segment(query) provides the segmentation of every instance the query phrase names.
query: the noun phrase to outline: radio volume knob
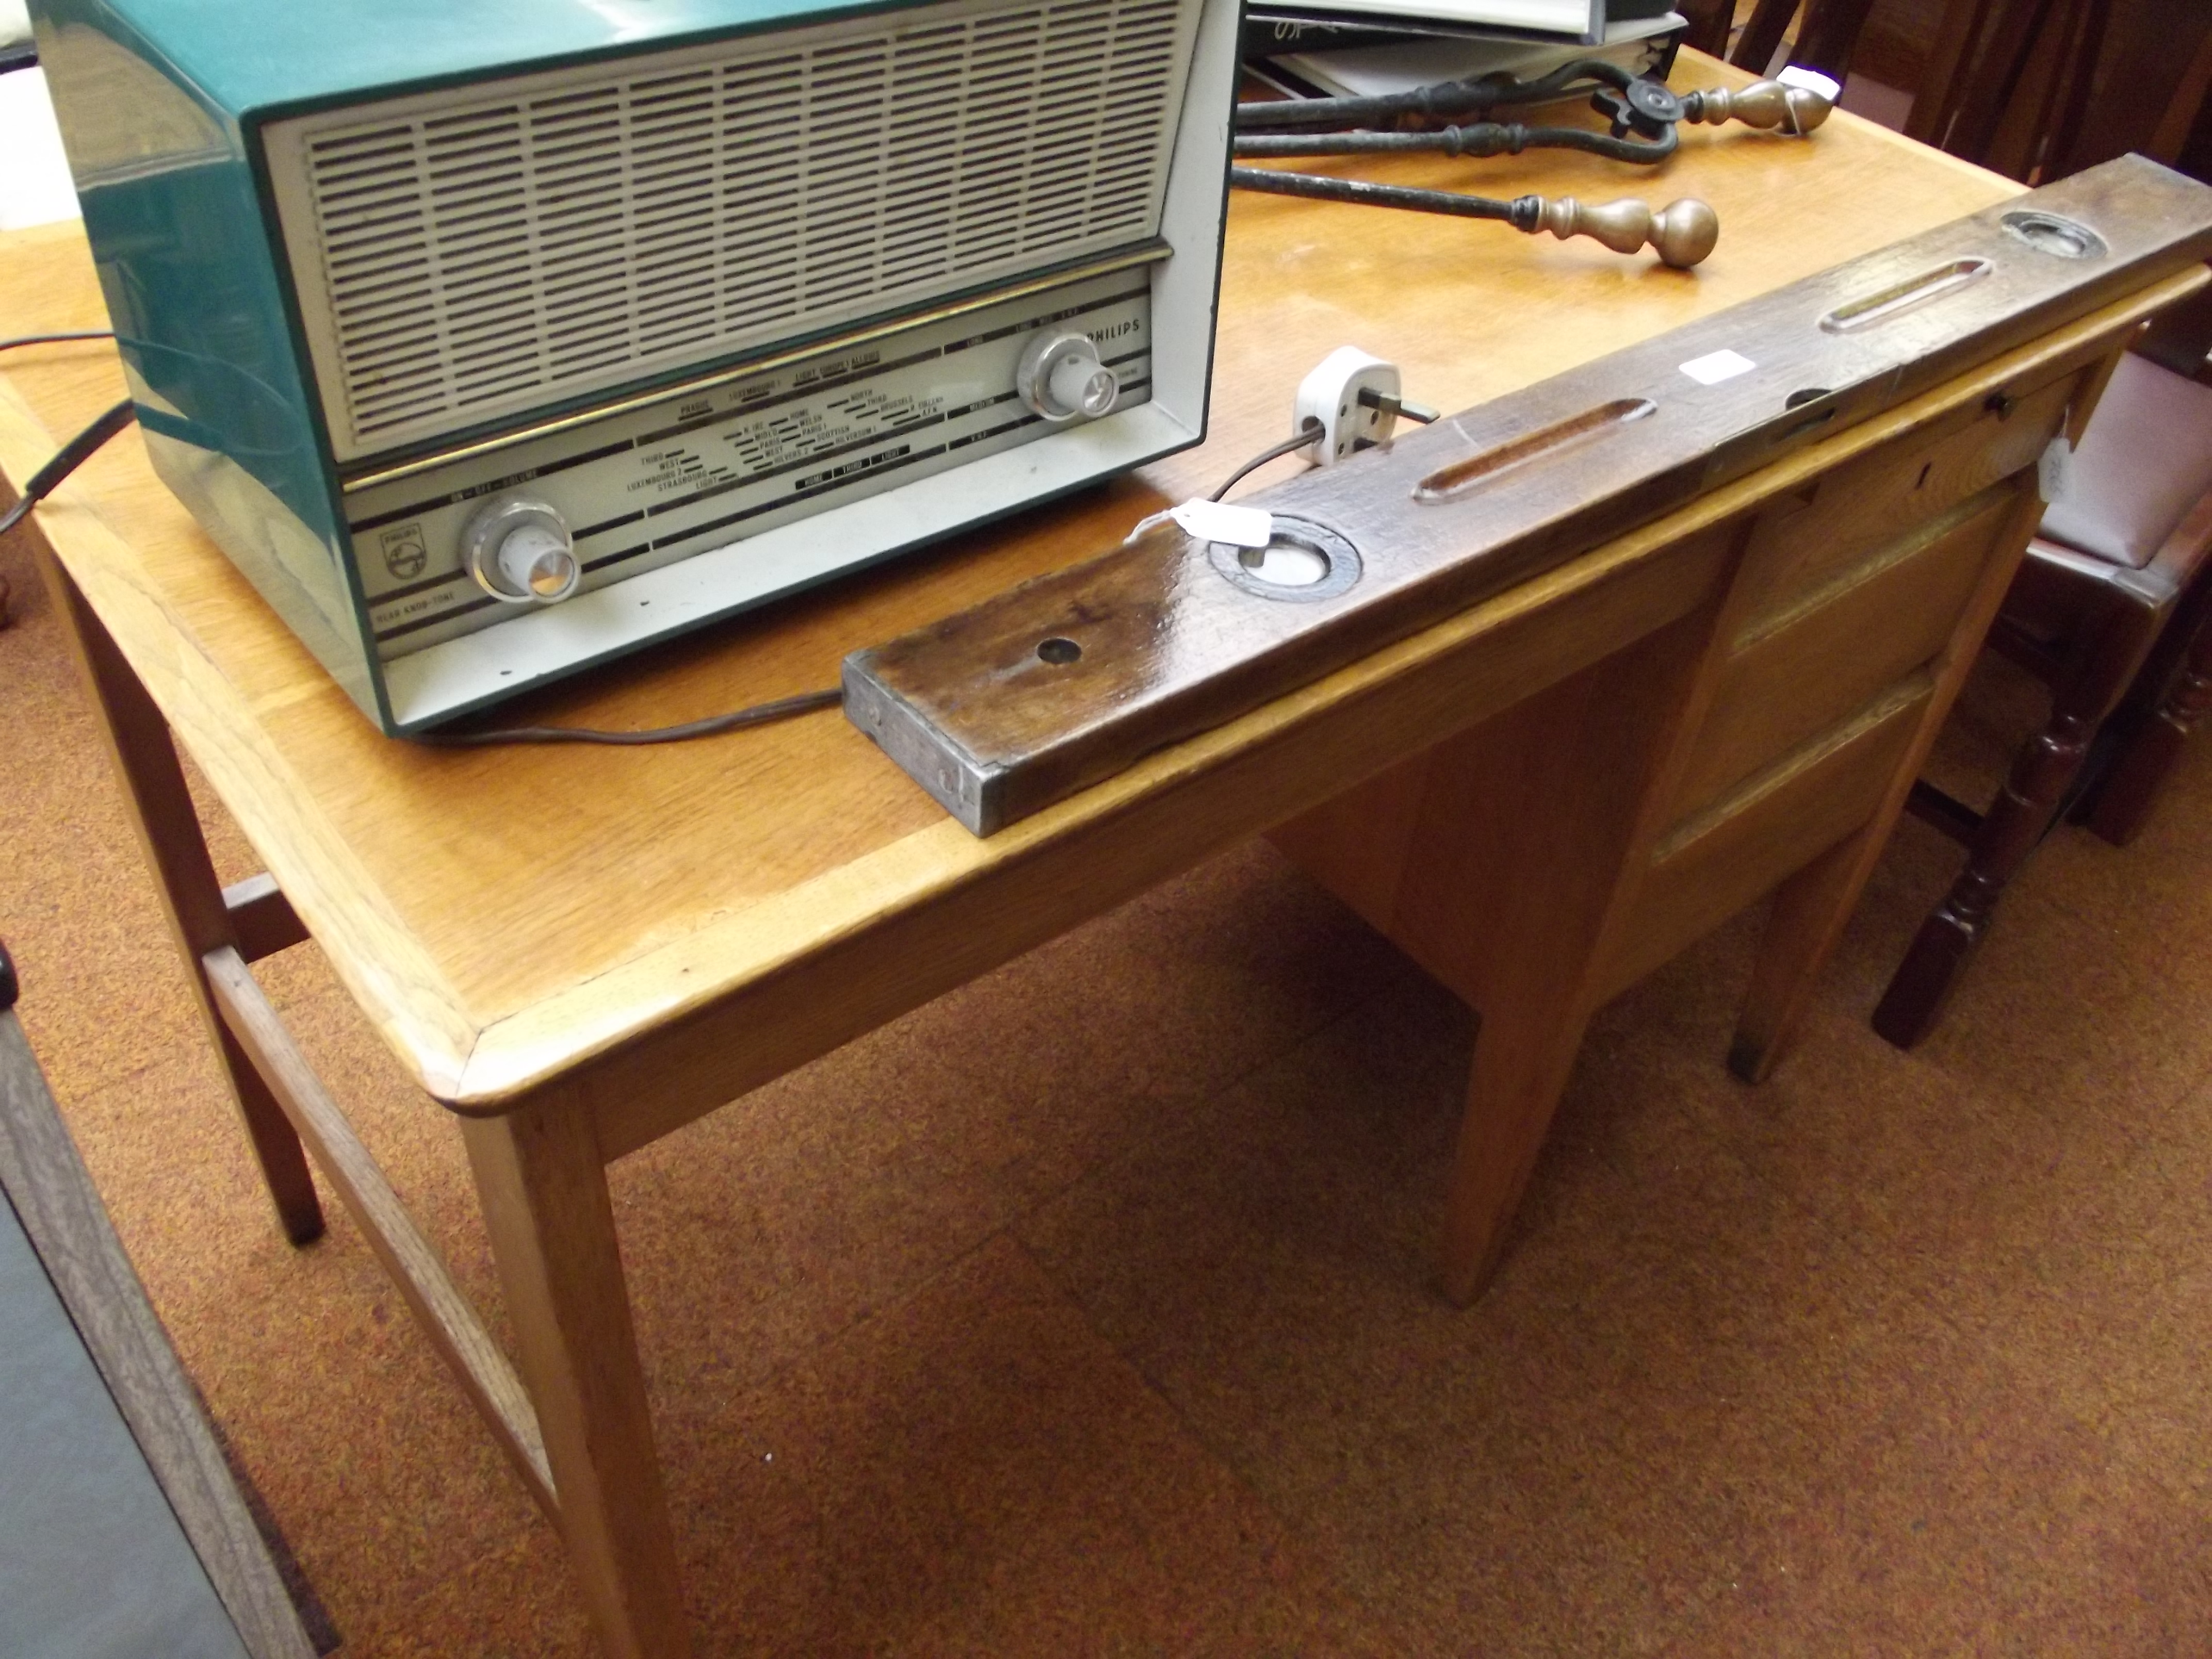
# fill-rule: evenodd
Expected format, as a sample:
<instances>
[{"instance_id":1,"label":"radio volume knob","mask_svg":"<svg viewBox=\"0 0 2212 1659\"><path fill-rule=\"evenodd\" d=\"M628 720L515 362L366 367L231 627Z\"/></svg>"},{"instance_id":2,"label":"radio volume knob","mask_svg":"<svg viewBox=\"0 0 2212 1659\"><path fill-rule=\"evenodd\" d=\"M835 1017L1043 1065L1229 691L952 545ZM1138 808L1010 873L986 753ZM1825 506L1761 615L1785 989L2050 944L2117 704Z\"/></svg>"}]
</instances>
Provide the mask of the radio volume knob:
<instances>
[{"instance_id":1,"label":"radio volume knob","mask_svg":"<svg viewBox=\"0 0 2212 1659\"><path fill-rule=\"evenodd\" d=\"M509 532L501 541L495 560L506 586L544 601L561 597L574 585L578 574L573 548L566 538L536 524L528 524Z\"/></svg>"},{"instance_id":2,"label":"radio volume knob","mask_svg":"<svg viewBox=\"0 0 2212 1659\"><path fill-rule=\"evenodd\" d=\"M1113 371L1100 361L1095 343L1084 334L1043 332L1034 338L1023 354L1016 372L1016 390L1024 404L1048 422L1063 423L1079 419L1095 419L1110 412L1120 393L1119 382Z\"/></svg>"},{"instance_id":3,"label":"radio volume knob","mask_svg":"<svg viewBox=\"0 0 2212 1659\"><path fill-rule=\"evenodd\" d=\"M471 575L491 597L511 604L550 604L568 597L575 589L581 574L571 535L559 511L543 501L517 494L494 498L471 519L463 533L464 562Z\"/></svg>"}]
</instances>

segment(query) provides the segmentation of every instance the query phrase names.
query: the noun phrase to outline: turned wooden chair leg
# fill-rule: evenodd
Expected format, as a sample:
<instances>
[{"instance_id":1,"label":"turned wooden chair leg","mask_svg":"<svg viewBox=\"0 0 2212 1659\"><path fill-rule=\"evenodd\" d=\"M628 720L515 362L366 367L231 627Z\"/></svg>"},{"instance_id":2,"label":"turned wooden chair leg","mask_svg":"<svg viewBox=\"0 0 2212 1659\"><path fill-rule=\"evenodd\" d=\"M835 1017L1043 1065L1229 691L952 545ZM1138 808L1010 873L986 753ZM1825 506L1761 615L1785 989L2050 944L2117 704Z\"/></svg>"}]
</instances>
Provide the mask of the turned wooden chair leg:
<instances>
[{"instance_id":1,"label":"turned wooden chair leg","mask_svg":"<svg viewBox=\"0 0 2212 1659\"><path fill-rule=\"evenodd\" d=\"M1969 846L1966 866L1948 893L1923 922L1880 1002L1871 1022L1878 1034L1899 1048L1911 1048L1933 1031L1964 968L1984 939L2001 894L2061 811L2081 772L2100 726L2124 695L2165 613L2115 592L2103 623L2095 628L2054 695L2051 720L2018 752L2008 776Z\"/></svg>"},{"instance_id":2,"label":"turned wooden chair leg","mask_svg":"<svg viewBox=\"0 0 2212 1659\"><path fill-rule=\"evenodd\" d=\"M325 1222L302 1145L265 1080L217 1013L203 963L206 952L239 942L166 721L69 575L43 545L36 546L37 561L71 643L88 695L100 717L110 752L203 1019L230 1084L234 1102L285 1234L294 1244L305 1244L323 1234Z\"/></svg>"},{"instance_id":3,"label":"turned wooden chair leg","mask_svg":"<svg viewBox=\"0 0 2212 1659\"><path fill-rule=\"evenodd\" d=\"M2195 604L2171 626L2193 630L2179 665L2160 702L2124 739L2085 821L2092 831L2115 846L2126 847L2141 832L2197 720L2212 707L2212 580L2203 580Z\"/></svg>"}]
</instances>

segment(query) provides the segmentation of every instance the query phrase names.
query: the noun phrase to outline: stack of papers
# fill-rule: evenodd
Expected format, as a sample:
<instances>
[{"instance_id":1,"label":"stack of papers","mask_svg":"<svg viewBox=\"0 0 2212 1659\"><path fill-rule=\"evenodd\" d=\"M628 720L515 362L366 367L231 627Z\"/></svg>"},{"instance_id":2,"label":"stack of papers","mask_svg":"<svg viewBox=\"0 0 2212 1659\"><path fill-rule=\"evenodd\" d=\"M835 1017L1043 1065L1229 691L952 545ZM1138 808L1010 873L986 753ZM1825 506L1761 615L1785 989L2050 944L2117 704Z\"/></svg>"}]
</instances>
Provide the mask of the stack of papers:
<instances>
[{"instance_id":1,"label":"stack of papers","mask_svg":"<svg viewBox=\"0 0 2212 1659\"><path fill-rule=\"evenodd\" d=\"M1502 73L1522 80L1535 78L1577 58L1598 58L1617 63L1632 71L1663 76L1686 20L1677 12L1610 24L1596 46L1498 36L1355 27L1263 21L1264 0L1250 0L1242 46L1250 71L1293 97L1386 95L1439 82Z\"/></svg>"},{"instance_id":2,"label":"stack of papers","mask_svg":"<svg viewBox=\"0 0 2212 1659\"><path fill-rule=\"evenodd\" d=\"M1367 20L1387 27L1411 24L1437 31L1504 32L1595 44L1602 40L1607 17L1606 0L1317 0L1312 4L1291 4L1283 9L1336 18ZM1279 9L1264 0L1254 0L1247 12L1273 14Z\"/></svg>"}]
</instances>

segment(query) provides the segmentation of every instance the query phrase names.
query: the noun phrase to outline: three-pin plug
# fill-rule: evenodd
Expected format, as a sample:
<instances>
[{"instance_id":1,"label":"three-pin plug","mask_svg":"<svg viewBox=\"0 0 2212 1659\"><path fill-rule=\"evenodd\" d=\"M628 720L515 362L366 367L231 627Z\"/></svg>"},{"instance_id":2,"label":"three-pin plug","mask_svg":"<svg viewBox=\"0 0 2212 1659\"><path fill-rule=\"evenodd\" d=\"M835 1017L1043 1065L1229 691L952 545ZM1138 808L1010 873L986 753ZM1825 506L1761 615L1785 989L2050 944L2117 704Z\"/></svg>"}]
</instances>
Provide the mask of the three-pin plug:
<instances>
[{"instance_id":1,"label":"three-pin plug","mask_svg":"<svg viewBox=\"0 0 2212 1659\"><path fill-rule=\"evenodd\" d=\"M1346 344L1332 352L1305 376L1297 388L1291 425L1293 435L1306 429L1309 421L1319 423L1311 453L1317 465L1328 467L1347 459L1357 451L1386 441L1392 434L1400 411L1401 375L1395 364Z\"/></svg>"}]
</instances>

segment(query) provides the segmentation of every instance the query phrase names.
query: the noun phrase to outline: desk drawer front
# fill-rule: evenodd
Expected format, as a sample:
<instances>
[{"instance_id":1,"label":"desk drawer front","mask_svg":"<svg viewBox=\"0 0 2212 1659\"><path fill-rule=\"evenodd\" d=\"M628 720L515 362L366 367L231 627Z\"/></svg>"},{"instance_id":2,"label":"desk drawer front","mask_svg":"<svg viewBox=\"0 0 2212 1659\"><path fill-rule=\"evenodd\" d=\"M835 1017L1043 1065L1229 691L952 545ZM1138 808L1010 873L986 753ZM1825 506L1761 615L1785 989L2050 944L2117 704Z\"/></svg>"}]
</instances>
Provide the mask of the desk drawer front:
<instances>
[{"instance_id":1,"label":"desk drawer front","mask_svg":"<svg viewBox=\"0 0 2212 1659\"><path fill-rule=\"evenodd\" d=\"M1719 680L1674 797L1671 817L1678 822L1707 805L1731 787L1849 715L1878 691L1936 658L1945 647L2013 514L2021 484L1999 484L1970 498L1889 544L1795 611L1781 611L1765 630L1741 636L1719 671Z\"/></svg>"},{"instance_id":2,"label":"desk drawer front","mask_svg":"<svg viewBox=\"0 0 2212 1659\"><path fill-rule=\"evenodd\" d=\"M1822 477L1810 501L1771 513L1754 528L1737 583L1738 643L1762 634L1857 567L1881 562L1901 538L1999 482L2033 465L2060 427L2081 379L2075 371L2021 394L2004 414L1984 406L1965 410L1927 428L1905 434Z\"/></svg>"},{"instance_id":3,"label":"desk drawer front","mask_svg":"<svg viewBox=\"0 0 2212 1659\"><path fill-rule=\"evenodd\" d=\"M1749 904L1859 826L1874 811L1916 731L1934 689L1930 675L1917 671L1875 696L1842 724L1794 750L1711 809L1662 839L1605 978L1607 995L1627 987Z\"/></svg>"}]
</instances>

